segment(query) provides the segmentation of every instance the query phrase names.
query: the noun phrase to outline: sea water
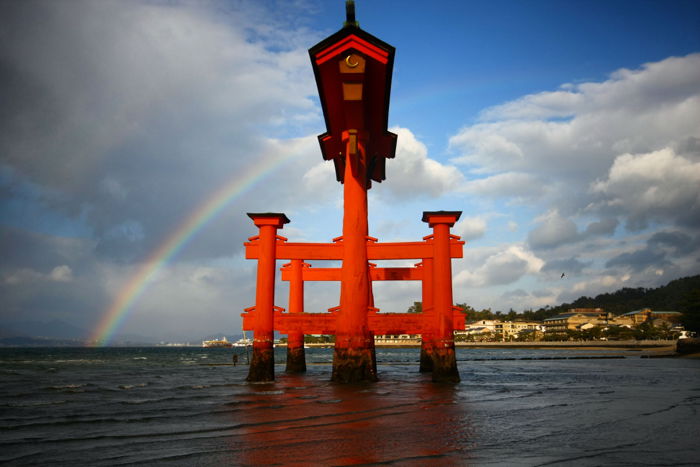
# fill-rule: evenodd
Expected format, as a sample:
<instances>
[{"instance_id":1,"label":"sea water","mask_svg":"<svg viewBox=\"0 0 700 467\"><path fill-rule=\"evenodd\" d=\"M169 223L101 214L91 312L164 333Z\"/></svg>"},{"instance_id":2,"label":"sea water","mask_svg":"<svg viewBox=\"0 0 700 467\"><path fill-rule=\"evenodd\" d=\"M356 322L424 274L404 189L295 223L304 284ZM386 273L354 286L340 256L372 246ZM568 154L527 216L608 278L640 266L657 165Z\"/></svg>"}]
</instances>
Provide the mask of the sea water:
<instances>
[{"instance_id":1,"label":"sea water","mask_svg":"<svg viewBox=\"0 0 700 467\"><path fill-rule=\"evenodd\" d=\"M557 349L457 349L461 383L456 385L433 384L428 375L418 373L418 349L376 349L380 382L370 384L340 385L330 383L332 349L307 349L308 372L303 375L284 375L284 349L277 349L276 382L265 384L248 384L245 349L156 348L0 348L0 463L11 465L363 465L387 464L424 466L429 465L700 465L700 359L643 358L639 351L598 352ZM238 352L239 366L231 365L233 352Z\"/></svg>"}]
</instances>

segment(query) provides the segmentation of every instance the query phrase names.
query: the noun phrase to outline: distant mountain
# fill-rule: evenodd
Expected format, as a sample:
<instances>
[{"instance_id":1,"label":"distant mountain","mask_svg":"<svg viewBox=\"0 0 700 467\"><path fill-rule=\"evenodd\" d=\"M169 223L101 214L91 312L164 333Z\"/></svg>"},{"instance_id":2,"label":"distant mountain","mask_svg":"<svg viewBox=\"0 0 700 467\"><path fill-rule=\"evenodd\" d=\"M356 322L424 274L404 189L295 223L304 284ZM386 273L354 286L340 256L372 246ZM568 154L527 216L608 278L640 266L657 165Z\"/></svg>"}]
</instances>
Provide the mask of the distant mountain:
<instances>
[{"instance_id":1,"label":"distant mountain","mask_svg":"<svg viewBox=\"0 0 700 467\"><path fill-rule=\"evenodd\" d=\"M66 339L48 338L19 336L14 336L12 337L0 337L0 346L3 347L77 347L84 346L85 342L81 339Z\"/></svg>"},{"instance_id":2,"label":"distant mountain","mask_svg":"<svg viewBox=\"0 0 700 467\"><path fill-rule=\"evenodd\" d=\"M687 300L693 290L700 290L700 275L673 280L665 286L655 288L624 288L612 293L599 294L595 298L581 297L569 305L563 304L569 308L580 308L599 307L615 314L619 314L644 308L650 308L654 310L684 311Z\"/></svg>"},{"instance_id":3,"label":"distant mountain","mask_svg":"<svg viewBox=\"0 0 700 467\"><path fill-rule=\"evenodd\" d=\"M8 332L4 333L4 337L35 337L57 339L85 339L89 333L84 329L57 319L48 321L26 320L13 321L6 324L7 328L5 328Z\"/></svg>"},{"instance_id":4,"label":"distant mountain","mask_svg":"<svg viewBox=\"0 0 700 467\"><path fill-rule=\"evenodd\" d=\"M4 326L0 326L0 338L6 338L18 336L19 334L15 329L2 325Z\"/></svg>"},{"instance_id":5,"label":"distant mountain","mask_svg":"<svg viewBox=\"0 0 700 467\"><path fill-rule=\"evenodd\" d=\"M583 296L570 303L566 303L553 307L547 307L534 311L526 311L522 314L525 318L541 320L567 311L572 308L601 308L616 315L645 308L649 308L656 311L680 311L692 320L697 320L700 313L700 275L697 275L674 280L663 286L656 288L623 288L615 292L602 294L592 298ZM686 328L693 330L695 326L686 322Z\"/></svg>"}]
</instances>

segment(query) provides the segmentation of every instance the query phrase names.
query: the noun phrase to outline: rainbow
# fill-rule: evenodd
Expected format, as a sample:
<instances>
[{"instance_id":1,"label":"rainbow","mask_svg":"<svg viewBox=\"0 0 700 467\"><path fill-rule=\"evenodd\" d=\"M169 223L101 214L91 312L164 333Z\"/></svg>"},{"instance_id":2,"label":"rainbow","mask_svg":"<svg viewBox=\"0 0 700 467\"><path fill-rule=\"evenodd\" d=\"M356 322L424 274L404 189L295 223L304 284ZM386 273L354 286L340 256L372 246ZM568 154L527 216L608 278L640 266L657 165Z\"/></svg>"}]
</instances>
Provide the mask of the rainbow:
<instances>
[{"instance_id":1,"label":"rainbow","mask_svg":"<svg viewBox=\"0 0 700 467\"><path fill-rule=\"evenodd\" d=\"M90 335L89 341L91 345L102 346L108 344L114 334L124 322L132 305L143 293L161 268L172 258L210 221L235 199L296 154L296 152L278 147L263 156L259 162L238 173L216 191L188 215L178 226L141 264L137 271L121 289Z\"/></svg>"}]
</instances>

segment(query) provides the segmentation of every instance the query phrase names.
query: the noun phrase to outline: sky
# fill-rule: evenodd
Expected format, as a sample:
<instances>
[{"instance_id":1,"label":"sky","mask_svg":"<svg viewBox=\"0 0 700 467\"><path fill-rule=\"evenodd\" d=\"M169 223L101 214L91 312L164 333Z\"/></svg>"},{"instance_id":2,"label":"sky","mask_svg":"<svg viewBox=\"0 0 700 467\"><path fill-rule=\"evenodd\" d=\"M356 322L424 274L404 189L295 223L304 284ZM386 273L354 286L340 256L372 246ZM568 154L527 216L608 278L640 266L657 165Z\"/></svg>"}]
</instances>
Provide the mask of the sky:
<instances>
[{"instance_id":1,"label":"sky","mask_svg":"<svg viewBox=\"0 0 700 467\"><path fill-rule=\"evenodd\" d=\"M342 186L335 181L332 163L323 161L315 136L326 131L307 49L342 27L345 14L343 0L252 1L159 1L1 0L0 13L0 335L40 328L40 323L59 323L74 327L76 333L113 342L131 338L195 341L206 334L240 334L242 309L254 305L255 263L244 258L243 241L257 233L246 212L284 212L291 221L279 233L293 241L327 242L342 233ZM463 212L453 231L467 241L463 258L453 260L454 301L482 309L523 311L629 287L657 287L677 278L700 273L700 4L696 1L357 1L357 18L363 29L396 47L389 118L390 130L399 135L396 158L387 162L387 179L369 190L370 234L382 241L416 241L431 232L421 220L423 211L454 210ZM375 303L383 312L402 312L421 297L418 282L375 283ZM306 289L306 312L321 312L338 304L338 283L308 283ZM288 285L278 280L276 305L287 307ZM386 267L414 262L385 262Z\"/></svg>"}]
</instances>

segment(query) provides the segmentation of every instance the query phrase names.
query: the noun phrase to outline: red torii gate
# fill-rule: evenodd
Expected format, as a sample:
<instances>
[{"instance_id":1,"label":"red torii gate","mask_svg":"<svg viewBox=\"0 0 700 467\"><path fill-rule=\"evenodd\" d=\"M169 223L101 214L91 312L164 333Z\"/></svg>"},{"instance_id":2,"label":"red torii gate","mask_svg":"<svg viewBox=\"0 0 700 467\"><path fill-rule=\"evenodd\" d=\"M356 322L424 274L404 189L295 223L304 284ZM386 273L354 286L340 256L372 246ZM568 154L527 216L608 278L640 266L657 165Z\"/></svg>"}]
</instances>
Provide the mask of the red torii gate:
<instances>
[{"instance_id":1,"label":"red torii gate","mask_svg":"<svg viewBox=\"0 0 700 467\"><path fill-rule=\"evenodd\" d=\"M374 334L422 334L420 371L432 371L433 381L459 382L452 331L464 327L464 315L453 307L451 258L461 258L464 242L449 232L462 213L458 211L423 212L423 219L434 232L419 242L382 243L368 235L367 208L367 192L373 180L379 182L385 179L385 159L395 156L396 135L387 131L388 111L394 48L360 29L354 19L354 3L348 2L348 16L345 27L309 50L328 131L318 137L323 157L335 163L336 177L344 186L343 235L328 243L293 243L276 233L290 220L283 213L248 213L260 232L245 243L246 259L258 260L255 306L246 309L243 315L243 329L254 331L253 354L247 381L269 381L274 379L273 335L275 330L288 335L287 371L305 371L303 334L332 334L336 335L332 380L339 382L373 381L377 379ZM421 280L423 313L379 313L374 304L371 283L376 280ZM341 282L340 306L329 309L329 313L304 313L304 282L310 280L336 280ZM292 261L282 268L282 279L290 282L289 312L274 305L276 263L278 259ZM422 261L412 268L376 268L368 260L397 260L414 259ZM341 260L341 268L311 268L305 260Z\"/></svg>"},{"instance_id":2,"label":"red torii gate","mask_svg":"<svg viewBox=\"0 0 700 467\"><path fill-rule=\"evenodd\" d=\"M303 334L337 334L340 307L330 308L328 313L304 313L304 281L342 281L342 268L313 268L304 260L343 260L345 247L341 238L336 238L333 243L293 243L276 233L288 220L283 213L249 213L250 217L259 228L259 235L252 237L245 243L247 259L258 259L256 305L246 309L242 315L244 329L254 331L253 358L249 377L250 381L265 381L274 379L273 336L275 330L288 336L287 359L287 372L306 371ZM415 266L382 268L368 264L369 280L421 280L422 313L382 313L370 304L365 313L370 334L422 334L420 371L432 371L434 381L459 381L454 352L453 330L464 328L465 316L452 302L451 258L461 258L464 242L448 231L460 217L460 211L424 212L423 221L433 226L433 233L419 242L381 243L369 236L365 246L369 260L421 259ZM291 260L281 268L281 279L289 282L289 310L274 305L275 260Z\"/></svg>"}]
</instances>

